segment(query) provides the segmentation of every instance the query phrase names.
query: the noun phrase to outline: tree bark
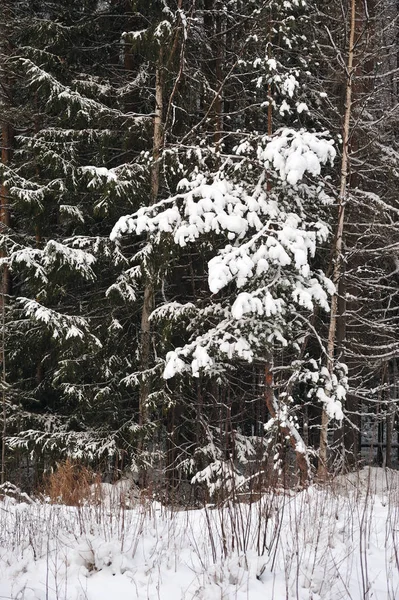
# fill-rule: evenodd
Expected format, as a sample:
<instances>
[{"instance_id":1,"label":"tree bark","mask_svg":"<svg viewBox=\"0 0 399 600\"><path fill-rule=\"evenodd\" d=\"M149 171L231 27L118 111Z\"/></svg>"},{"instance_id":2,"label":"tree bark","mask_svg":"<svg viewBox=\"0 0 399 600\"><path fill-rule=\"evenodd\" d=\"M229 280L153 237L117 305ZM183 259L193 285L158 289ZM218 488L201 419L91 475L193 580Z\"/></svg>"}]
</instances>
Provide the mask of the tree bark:
<instances>
[{"instance_id":1,"label":"tree bark","mask_svg":"<svg viewBox=\"0 0 399 600\"><path fill-rule=\"evenodd\" d=\"M334 370L338 311L338 290L343 268L343 258L342 254L343 244L345 209L347 198L347 188L349 177L349 158L350 124L352 109L352 92L353 86L354 64L356 17L356 0L350 0L350 28L348 58L346 68L347 79L346 83L345 108L342 132L343 143L340 176L340 187L338 201L338 214L337 227L333 251L333 272L332 279L336 290L331 299L330 320L327 347L327 367L331 377ZM328 431L329 417L324 407L322 412L319 454L318 477L324 480L328 474Z\"/></svg>"},{"instance_id":2,"label":"tree bark","mask_svg":"<svg viewBox=\"0 0 399 600\"><path fill-rule=\"evenodd\" d=\"M386 418L386 467L391 468L392 466L392 458L393 424L393 414L388 410Z\"/></svg>"},{"instance_id":3,"label":"tree bark","mask_svg":"<svg viewBox=\"0 0 399 600\"><path fill-rule=\"evenodd\" d=\"M6 421L7 414L6 407L6 363L5 340L5 321L6 299L10 292L11 282L9 268L4 264L2 271L1 294L2 335L1 348L2 374L2 403L3 413L1 459L1 467L0 480L3 485L5 478L5 471L6 449L5 443L7 422ZM10 164L11 158L14 134L12 124L5 122L2 126L2 147L1 158L4 165ZM10 215L8 199L8 191L3 182L0 189L0 222L2 235L6 233L10 226ZM5 256L5 252L3 250L0 255Z\"/></svg>"},{"instance_id":4,"label":"tree bark","mask_svg":"<svg viewBox=\"0 0 399 600\"><path fill-rule=\"evenodd\" d=\"M300 484L301 487L305 487L309 482L310 466L306 447L304 442L294 425L291 426L289 422L282 424L280 421L278 403L274 394L273 387L273 374L271 369L269 361L265 366L265 403L272 418L278 421L279 430L289 441L295 453L297 465L299 470Z\"/></svg>"},{"instance_id":5,"label":"tree bark","mask_svg":"<svg viewBox=\"0 0 399 600\"><path fill-rule=\"evenodd\" d=\"M154 204L158 197L160 182L160 163L161 153L164 141L163 114L163 52L161 47L156 71L155 94L155 109L153 139L153 162L151 172L151 188L150 205ZM141 367L143 374L149 368L151 352L151 331L150 318L154 305L154 299L155 289L151 274L147 273L145 276L144 298L141 319ZM151 387L148 377L144 374L140 392L139 419L140 425L145 425L148 417L147 403Z\"/></svg>"},{"instance_id":6,"label":"tree bark","mask_svg":"<svg viewBox=\"0 0 399 600\"><path fill-rule=\"evenodd\" d=\"M4 123L2 127L2 163L7 166L11 160L13 141L14 134L12 125L9 123ZM4 234L10 226L10 214L8 198L8 191L5 185L2 182L0 190L0 220L2 233ZM10 276L9 269L5 266L2 273L2 298L1 302L4 302L4 297L10 293Z\"/></svg>"}]
</instances>

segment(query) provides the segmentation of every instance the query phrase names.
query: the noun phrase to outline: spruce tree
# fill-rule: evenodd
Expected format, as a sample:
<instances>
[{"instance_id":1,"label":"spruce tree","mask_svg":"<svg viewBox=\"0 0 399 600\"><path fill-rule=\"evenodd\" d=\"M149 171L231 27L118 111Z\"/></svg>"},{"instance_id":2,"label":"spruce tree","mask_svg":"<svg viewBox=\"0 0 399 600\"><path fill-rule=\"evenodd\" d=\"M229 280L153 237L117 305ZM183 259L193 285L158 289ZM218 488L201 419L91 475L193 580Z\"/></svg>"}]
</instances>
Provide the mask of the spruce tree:
<instances>
[{"instance_id":1,"label":"spruce tree","mask_svg":"<svg viewBox=\"0 0 399 600\"><path fill-rule=\"evenodd\" d=\"M14 100L19 116L13 162L2 167L2 177L10 198L11 226L3 237L4 263L12 275L13 287L8 309L6 351L10 383L8 427L8 444L11 449L32 451L49 465L56 457L68 455L94 461L105 461L104 469L114 457L122 460L134 438L138 401L119 383L136 361L134 338L137 327L136 316L119 292L126 279L106 294L107 287L117 279L126 259L116 252L107 236L118 212L140 205L134 191L139 187L145 191L146 177L140 155L150 135L145 94L137 94L143 75L143 64L138 65L135 84L125 65L123 38L127 17L125 3L69 2L40 5L30 2L16 4L9 24L13 53L8 64L13 78Z\"/></svg>"},{"instance_id":2,"label":"spruce tree","mask_svg":"<svg viewBox=\"0 0 399 600\"><path fill-rule=\"evenodd\" d=\"M120 219L112 231L111 239L146 239L146 246L141 246L136 258L152 256L160 281L159 305L152 311L151 320L157 328L154 339L158 361L154 364L153 383L157 372L164 378L156 384L170 396L169 404L179 419L170 432L176 449L167 467L185 469L198 482L207 481L215 491L215 482L232 485L242 481L241 466L257 454L257 446L273 445L272 434L264 435L257 422L255 436L242 433L256 425L248 417L252 403L267 404L274 427L290 440L297 455L303 484L309 476L309 459L296 422L300 389L304 387L335 417L342 418L341 401L345 394L345 377L340 384L338 373L329 373L320 360L324 347L321 339L314 355L301 356L301 342L312 330L310 316L316 304L328 311L328 295L333 289L316 258L316 245L325 243L330 231L327 223L329 199L321 173L322 166L331 164L335 156L334 144L326 132L316 132L310 106L304 100L312 83L311 72L301 81L311 47L304 34L309 24L305 4L272 2L265 5L240 6L240 13L221 2L199 11L185 42L188 57L191 43L196 42L197 55L206 56L208 47L219 49L225 60L214 69L220 84L216 90L205 80L210 91L201 113L188 132L166 127L165 138L174 141L164 148L163 177L168 184L158 201ZM236 385L249 362L252 382L244 408L239 400L243 386ZM234 39L234 53L228 53L227 35ZM197 431L188 429L189 418L197 418ZM228 99L240 90L241 94L234 107ZM204 49L198 49L198 40L204 41ZM191 283L191 296L184 282ZM184 66L188 78L190 65ZM169 162L174 156L178 166Z\"/></svg>"}]
</instances>

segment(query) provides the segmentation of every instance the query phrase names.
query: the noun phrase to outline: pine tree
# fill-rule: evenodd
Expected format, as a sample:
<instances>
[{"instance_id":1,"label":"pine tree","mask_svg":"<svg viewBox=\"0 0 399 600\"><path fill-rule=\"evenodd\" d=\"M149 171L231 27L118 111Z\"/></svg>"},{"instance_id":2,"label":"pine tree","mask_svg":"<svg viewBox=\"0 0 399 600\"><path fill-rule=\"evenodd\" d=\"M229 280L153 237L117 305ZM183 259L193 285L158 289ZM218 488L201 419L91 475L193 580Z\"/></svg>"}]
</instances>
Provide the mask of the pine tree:
<instances>
[{"instance_id":1,"label":"pine tree","mask_svg":"<svg viewBox=\"0 0 399 600\"><path fill-rule=\"evenodd\" d=\"M114 456L121 460L135 437L137 402L119 382L137 360L133 343L138 319L131 319L131 310L118 293L123 282L109 291L108 301L104 293L121 271L125 258L115 252L108 239L109 229L120 211L140 204L134 193L139 186L145 190L146 182L145 168L139 158L149 134L146 99L136 91L145 75L140 64L135 83L124 66L120 45L127 18L124 3L99 3L92 1L48 4L42 8L25 2L15 8L12 31L14 52L12 58L16 108L24 120L18 122L14 160L3 168L3 181L10 195L12 208L11 229L2 239L7 256L3 261L13 276L13 292L7 319L7 351L10 384L9 447L34 450L47 461L67 455L108 463Z\"/></svg>"},{"instance_id":2,"label":"pine tree","mask_svg":"<svg viewBox=\"0 0 399 600\"><path fill-rule=\"evenodd\" d=\"M138 257L150 247L163 276L163 303L152 311L151 321L158 325L157 355L167 351L163 373L172 406L180 405L179 413L195 414L202 430L200 435L179 424L178 456L173 458L199 482L213 478L241 482L235 459L248 460L248 454L256 455L250 437L240 434L236 417L240 388L234 384L246 363L253 364L252 371L257 382L262 378L262 393L257 392L257 402L267 402L273 423L290 439L298 456L302 482L309 476L309 463L294 415L298 389L305 384L309 396L313 394L325 405L331 416L342 418L341 403L345 390L334 372L329 373L320 363L323 343L314 356L301 357L301 341L311 330L310 315L316 304L328 311L328 295L333 288L315 260L317 244L324 244L330 232L326 220L330 201L320 174L322 166L331 163L335 155L334 145L325 133L305 129L304 125L313 123L309 108L303 100L309 84L300 82L300 74L306 67L305 55L310 49L303 33L307 18L305 4L272 2L265 7L252 6L238 16L232 8L218 4L219 16L227 31L233 31L235 51L228 61L226 34L205 14L196 21L211 26L219 47L226 48L225 70L217 76L223 85L217 89L203 109L204 116L163 152L166 157L175 154L179 159L177 171L185 174L170 195L119 220L111 236L114 240L146 235L147 245L139 250ZM221 101L233 94L237 81L244 92L235 110L220 114ZM190 265L192 290L191 298L187 298L187 288L176 286L176 278L184 272L184 265ZM187 391L193 377L198 380L192 410L187 404ZM263 379L264 368L276 374L271 392ZM218 419L210 407L204 414L204 406L225 406L222 419ZM165 159L163 177L176 182ZM205 36L191 32L192 38L203 40ZM262 434L259 442L266 444L269 437ZM174 128L165 133L172 140ZM263 130L256 131L255 126L262 123ZM189 56L191 39L186 41ZM158 358L158 371L163 362ZM176 379L170 388L169 380Z\"/></svg>"}]
</instances>

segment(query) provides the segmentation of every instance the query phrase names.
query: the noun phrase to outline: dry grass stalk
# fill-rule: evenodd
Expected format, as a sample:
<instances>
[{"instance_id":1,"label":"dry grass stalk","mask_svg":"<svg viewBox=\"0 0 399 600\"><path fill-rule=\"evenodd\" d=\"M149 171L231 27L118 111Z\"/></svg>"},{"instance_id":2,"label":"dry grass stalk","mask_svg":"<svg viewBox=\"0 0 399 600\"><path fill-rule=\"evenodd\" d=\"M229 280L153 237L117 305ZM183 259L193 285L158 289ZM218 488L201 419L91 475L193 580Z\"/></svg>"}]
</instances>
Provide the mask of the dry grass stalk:
<instances>
[{"instance_id":1,"label":"dry grass stalk","mask_svg":"<svg viewBox=\"0 0 399 600\"><path fill-rule=\"evenodd\" d=\"M49 497L52 503L61 503L72 506L79 506L88 501L96 503L101 501L101 480L100 475L88 467L70 459L57 464L57 469L49 475L45 484L45 492Z\"/></svg>"}]
</instances>

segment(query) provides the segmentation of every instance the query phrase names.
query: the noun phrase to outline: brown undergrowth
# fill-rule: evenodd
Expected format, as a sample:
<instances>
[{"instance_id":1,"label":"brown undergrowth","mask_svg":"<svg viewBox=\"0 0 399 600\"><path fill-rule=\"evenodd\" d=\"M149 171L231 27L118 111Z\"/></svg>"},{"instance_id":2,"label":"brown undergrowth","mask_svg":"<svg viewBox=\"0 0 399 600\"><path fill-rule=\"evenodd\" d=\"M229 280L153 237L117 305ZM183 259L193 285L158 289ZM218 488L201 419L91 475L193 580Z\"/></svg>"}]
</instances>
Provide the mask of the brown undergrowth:
<instances>
[{"instance_id":1,"label":"brown undergrowth","mask_svg":"<svg viewBox=\"0 0 399 600\"><path fill-rule=\"evenodd\" d=\"M67 458L66 460L58 464L55 471L48 475L44 483L44 492L50 499L51 503L61 503L72 506L78 506L88 501L96 503L101 501L101 476L90 468L76 461Z\"/></svg>"}]
</instances>

